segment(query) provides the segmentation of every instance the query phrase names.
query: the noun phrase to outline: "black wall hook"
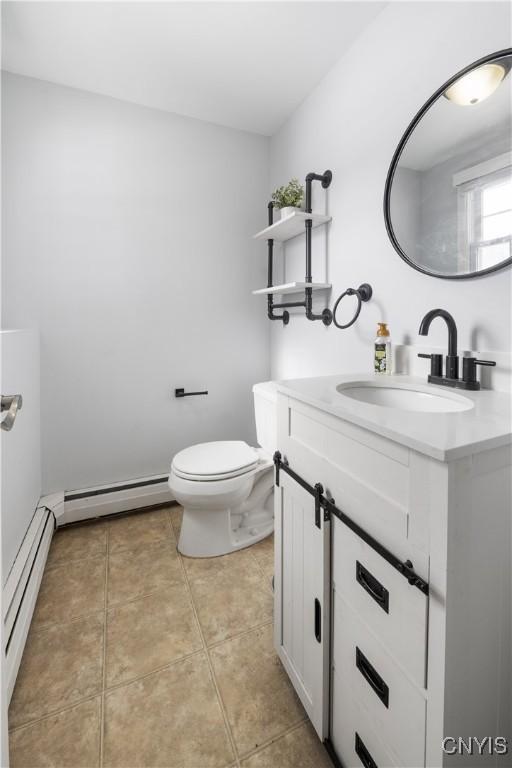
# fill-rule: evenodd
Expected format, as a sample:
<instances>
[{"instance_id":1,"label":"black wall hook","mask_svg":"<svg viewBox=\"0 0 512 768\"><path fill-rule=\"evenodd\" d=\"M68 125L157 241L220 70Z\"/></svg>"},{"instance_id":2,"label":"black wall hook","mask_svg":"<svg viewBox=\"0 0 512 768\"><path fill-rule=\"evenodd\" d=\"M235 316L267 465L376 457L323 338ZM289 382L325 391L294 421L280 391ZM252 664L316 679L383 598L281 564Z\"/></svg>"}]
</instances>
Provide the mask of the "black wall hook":
<instances>
[{"instance_id":1,"label":"black wall hook","mask_svg":"<svg viewBox=\"0 0 512 768\"><path fill-rule=\"evenodd\" d=\"M367 283L362 283L357 289L349 288L338 297L333 308L332 316L334 325L340 329L346 329L355 323L360 313L363 302L369 301L372 296L373 291L371 285ZM339 324L336 320L336 312L339 304L345 296L350 296L353 295L357 295L358 303L356 311L352 319L346 324Z\"/></svg>"}]
</instances>

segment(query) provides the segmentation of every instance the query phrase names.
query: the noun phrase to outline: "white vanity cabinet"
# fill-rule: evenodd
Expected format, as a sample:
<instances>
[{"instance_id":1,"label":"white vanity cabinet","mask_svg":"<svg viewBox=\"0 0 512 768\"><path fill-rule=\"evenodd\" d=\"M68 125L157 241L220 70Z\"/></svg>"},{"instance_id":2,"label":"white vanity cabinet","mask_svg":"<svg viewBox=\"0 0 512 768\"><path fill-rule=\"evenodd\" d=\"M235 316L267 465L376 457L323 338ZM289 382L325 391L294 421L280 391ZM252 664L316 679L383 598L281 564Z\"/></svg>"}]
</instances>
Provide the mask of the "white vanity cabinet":
<instances>
[{"instance_id":1,"label":"white vanity cabinet","mask_svg":"<svg viewBox=\"0 0 512 768\"><path fill-rule=\"evenodd\" d=\"M511 446L504 445L442 461L291 396L285 389L278 396L278 448L285 465L276 471L275 647L320 738L330 741L343 767L424 766L508 766L512 763L511 565ZM508 737L509 756L497 754L495 742L472 743L473 754L449 755L460 738ZM424 586L413 585L400 571L400 563L406 563ZM319 493L343 514L343 520L318 503Z\"/></svg>"}]
</instances>

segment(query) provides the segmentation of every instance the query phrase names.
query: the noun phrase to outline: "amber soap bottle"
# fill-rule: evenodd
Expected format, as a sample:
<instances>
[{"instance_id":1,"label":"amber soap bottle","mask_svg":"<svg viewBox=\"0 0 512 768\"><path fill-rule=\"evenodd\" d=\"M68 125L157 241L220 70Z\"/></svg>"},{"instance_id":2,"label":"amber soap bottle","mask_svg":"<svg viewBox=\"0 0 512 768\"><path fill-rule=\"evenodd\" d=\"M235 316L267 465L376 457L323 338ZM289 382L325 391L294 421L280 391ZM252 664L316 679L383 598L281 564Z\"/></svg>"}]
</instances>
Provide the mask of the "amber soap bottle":
<instances>
[{"instance_id":1,"label":"amber soap bottle","mask_svg":"<svg viewBox=\"0 0 512 768\"><path fill-rule=\"evenodd\" d=\"M391 340L389 330L386 323L380 322L378 325L377 335L374 346L374 367L375 373L382 374L391 374L392 370L392 363Z\"/></svg>"}]
</instances>

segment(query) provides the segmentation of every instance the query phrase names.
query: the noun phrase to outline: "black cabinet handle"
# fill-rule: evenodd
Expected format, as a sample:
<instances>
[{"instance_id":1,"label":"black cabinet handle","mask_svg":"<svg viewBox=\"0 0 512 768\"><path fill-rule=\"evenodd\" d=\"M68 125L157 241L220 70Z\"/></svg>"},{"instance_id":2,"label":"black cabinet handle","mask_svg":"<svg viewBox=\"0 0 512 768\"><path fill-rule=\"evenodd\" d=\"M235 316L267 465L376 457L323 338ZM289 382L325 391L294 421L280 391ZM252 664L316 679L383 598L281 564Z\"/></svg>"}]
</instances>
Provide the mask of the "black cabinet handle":
<instances>
[{"instance_id":1,"label":"black cabinet handle","mask_svg":"<svg viewBox=\"0 0 512 768\"><path fill-rule=\"evenodd\" d=\"M378 673L373 666L359 648L360 647L356 647L356 666L379 698L388 709L389 707L389 687Z\"/></svg>"},{"instance_id":2,"label":"black cabinet handle","mask_svg":"<svg viewBox=\"0 0 512 768\"><path fill-rule=\"evenodd\" d=\"M386 613L389 613L389 591L358 561L356 561L356 580L365 590L379 605Z\"/></svg>"},{"instance_id":3,"label":"black cabinet handle","mask_svg":"<svg viewBox=\"0 0 512 768\"><path fill-rule=\"evenodd\" d=\"M315 637L318 643L321 643L321 606L319 600L315 597L314 610L314 627Z\"/></svg>"},{"instance_id":4,"label":"black cabinet handle","mask_svg":"<svg viewBox=\"0 0 512 768\"><path fill-rule=\"evenodd\" d=\"M355 736L355 751L361 760L364 768L378 768L377 764L376 764L368 750L364 744L358 733L356 731Z\"/></svg>"},{"instance_id":5,"label":"black cabinet handle","mask_svg":"<svg viewBox=\"0 0 512 768\"><path fill-rule=\"evenodd\" d=\"M442 376L443 371L442 370L443 358L442 354L429 354L419 353L418 357L432 360L431 361L431 369L430 374L433 376Z\"/></svg>"},{"instance_id":6,"label":"black cabinet handle","mask_svg":"<svg viewBox=\"0 0 512 768\"><path fill-rule=\"evenodd\" d=\"M466 383L470 383L474 384L478 383L476 375L476 365L486 366L490 366L492 367L496 366L496 362L492 361L478 360L474 357L464 357L462 361L463 363L463 379Z\"/></svg>"}]
</instances>

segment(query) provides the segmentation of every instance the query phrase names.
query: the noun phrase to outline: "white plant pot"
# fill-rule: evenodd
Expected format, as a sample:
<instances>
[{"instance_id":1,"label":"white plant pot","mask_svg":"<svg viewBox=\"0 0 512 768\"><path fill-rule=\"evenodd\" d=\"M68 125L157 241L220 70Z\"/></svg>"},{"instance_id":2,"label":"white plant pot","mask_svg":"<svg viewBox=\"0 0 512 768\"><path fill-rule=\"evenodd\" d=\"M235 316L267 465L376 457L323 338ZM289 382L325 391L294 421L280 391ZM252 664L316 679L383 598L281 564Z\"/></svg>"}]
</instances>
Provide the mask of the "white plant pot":
<instances>
[{"instance_id":1,"label":"white plant pot","mask_svg":"<svg viewBox=\"0 0 512 768\"><path fill-rule=\"evenodd\" d=\"M292 214L292 213L300 211L300 208L292 206L287 206L280 209L280 215L281 219L282 219Z\"/></svg>"}]
</instances>

